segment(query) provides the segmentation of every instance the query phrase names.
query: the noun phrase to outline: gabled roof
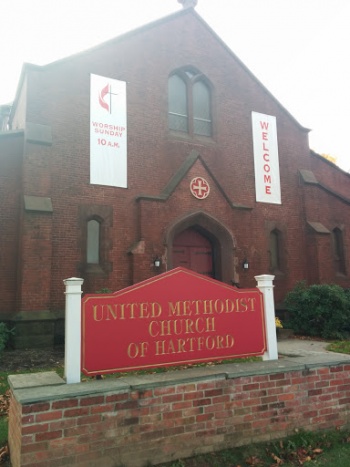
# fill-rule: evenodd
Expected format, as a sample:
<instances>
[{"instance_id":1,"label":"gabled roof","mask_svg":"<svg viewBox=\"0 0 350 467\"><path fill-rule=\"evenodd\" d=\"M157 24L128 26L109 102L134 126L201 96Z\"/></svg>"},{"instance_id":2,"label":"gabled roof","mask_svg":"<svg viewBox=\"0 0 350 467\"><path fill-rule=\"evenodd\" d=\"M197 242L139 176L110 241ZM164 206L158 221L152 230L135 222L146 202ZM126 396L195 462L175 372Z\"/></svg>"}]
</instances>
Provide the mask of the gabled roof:
<instances>
[{"instance_id":1,"label":"gabled roof","mask_svg":"<svg viewBox=\"0 0 350 467\"><path fill-rule=\"evenodd\" d=\"M43 66L39 66L27 63L23 65L18 87L12 110L16 107L17 101L24 77L28 69L43 70L49 67L57 66L68 61L90 53L111 44L117 44L120 42L125 41L132 37L171 21L180 17L190 15L202 24L207 30L226 50L232 57L250 76L277 104L300 129L308 133L310 130L302 126L289 112L270 92L255 76L249 69L237 56L196 11L192 8L185 8L181 10L149 23L109 40L95 46L86 50L58 60Z\"/></svg>"},{"instance_id":2,"label":"gabled roof","mask_svg":"<svg viewBox=\"0 0 350 467\"><path fill-rule=\"evenodd\" d=\"M342 201L346 204L350 205L350 199L343 195L337 192L333 189L327 186L319 181L311 170L300 169L299 172L300 176L300 180L306 185L311 185L315 187L324 191L334 197ZM346 175L348 175L347 173L342 171L342 169L338 168L336 165L332 164L334 166L333 169L338 169ZM329 162L326 159L325 162Z\"/></svg>"},{"instance_id":3,"label":"gabled roof","mask_svg":"<svg viewBox=\"0 0 350 467\"><path fill-rule=\"evenodd\" d=\"M254 208L247 206L232 202L223 189L216 178L198 152L193 149L190 154L170 180L167 184L163 189L159 196L149 195L140 195L135 199L138 201L142 200L153 201L158 201L165 202L175 190L185 176L198 159L200 161L227 202L232 209L250 210Z\"/></svg>"}]
</instances>

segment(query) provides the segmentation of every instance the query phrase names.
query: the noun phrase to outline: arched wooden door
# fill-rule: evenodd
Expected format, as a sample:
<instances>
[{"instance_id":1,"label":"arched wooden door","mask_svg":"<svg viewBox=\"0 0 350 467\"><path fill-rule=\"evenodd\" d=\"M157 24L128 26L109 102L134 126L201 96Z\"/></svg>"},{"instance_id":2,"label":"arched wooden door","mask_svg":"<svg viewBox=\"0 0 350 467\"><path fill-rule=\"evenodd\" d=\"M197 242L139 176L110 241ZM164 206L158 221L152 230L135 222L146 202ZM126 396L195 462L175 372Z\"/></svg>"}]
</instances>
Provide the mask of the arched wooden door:
<instances>
[{"instance_id":1,"label":"arched wooden door","mask_svg":"<svg viewBox=\"0 0 350 467\"><path fill-rule=\"evenodd\" d=\"M214 277L213 252L213 246L209 239L193 228L189 228L180 233L174 238L173 245L173 267L184 267L199 273L210 277Z\"/></svg>"}]
</instances>

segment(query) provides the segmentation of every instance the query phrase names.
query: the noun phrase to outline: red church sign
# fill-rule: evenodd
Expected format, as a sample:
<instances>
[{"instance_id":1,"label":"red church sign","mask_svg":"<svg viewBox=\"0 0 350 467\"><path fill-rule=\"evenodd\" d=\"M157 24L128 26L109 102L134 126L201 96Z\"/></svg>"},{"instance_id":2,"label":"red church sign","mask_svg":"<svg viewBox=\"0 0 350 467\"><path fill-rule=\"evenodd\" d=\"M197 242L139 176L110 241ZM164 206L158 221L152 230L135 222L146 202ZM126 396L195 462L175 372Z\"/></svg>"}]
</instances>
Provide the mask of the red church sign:
<instances>
[{"instance_id":1,"label":"red church sign","mask_svg":"<svg viewBox=\"0 0 350 467\"><path fill-rule=\"evenodd\" d=\"M87 375L105 374L114 372L202 362L258 355L262 355L266 351L263 302L263 294L257 289L238 289L183 268L177 268L112 294L94 295L86 295L82 301L82 371Z\"/></svg>"}]
</instances>

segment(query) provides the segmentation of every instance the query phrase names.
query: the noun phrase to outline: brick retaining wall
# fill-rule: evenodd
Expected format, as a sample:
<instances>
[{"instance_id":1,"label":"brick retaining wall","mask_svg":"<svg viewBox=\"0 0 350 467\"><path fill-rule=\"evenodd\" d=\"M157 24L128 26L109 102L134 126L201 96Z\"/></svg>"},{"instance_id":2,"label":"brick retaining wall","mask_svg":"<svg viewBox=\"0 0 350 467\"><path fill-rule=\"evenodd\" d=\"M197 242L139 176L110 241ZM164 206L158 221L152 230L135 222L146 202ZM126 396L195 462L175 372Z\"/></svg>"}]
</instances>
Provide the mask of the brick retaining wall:
<instances>
[{"instance_id":1,"label":"brick retaining wall","mask_svg":"<svg viewBox=\"0 0 350 467\"><path fill-rule=\"evenodd\" d=\"M13 467L52 467L59 466L116 467L121 465L135 467L154 464L192 455L250 443L284 437L296 429L317 430L350 425L350 358L338 356L321 363L309 358L293 358L276 361L225 365L136 377L103 380L67 385L54 373L9 376L13 397L10 410L9 443Z\"/></svg>"}]
</instances>

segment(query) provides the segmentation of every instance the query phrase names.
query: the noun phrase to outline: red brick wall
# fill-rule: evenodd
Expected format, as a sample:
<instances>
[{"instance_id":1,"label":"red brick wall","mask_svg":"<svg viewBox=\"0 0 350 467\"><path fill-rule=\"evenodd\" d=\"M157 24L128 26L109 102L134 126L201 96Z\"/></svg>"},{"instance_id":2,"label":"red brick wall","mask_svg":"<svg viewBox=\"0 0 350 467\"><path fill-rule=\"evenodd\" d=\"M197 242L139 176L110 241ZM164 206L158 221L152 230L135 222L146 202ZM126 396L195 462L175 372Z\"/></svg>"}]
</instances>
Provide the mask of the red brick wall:
<instances>
[{"instance_id":1,"label":"red brick wall","mask_svg":"<svg viewBox=\"0 0 350 467\"><path fill-rule=\"evenodd\" d=\"M333 164L322 157L312 152L311 153L311 169L314 173L318 181L322 183L326 186L350 200L350 174L344 171L339 169L335 169Z\"/></svg>"},{"instance_id":2,"label":"red brick wall","mask_svg":"<svg viewBox=\"0 0 350 467\"><path fill-rule=\"evenodd\" d=\"M20 183L22 156L23 152L23 132L17 132L15 133L3 134L0 138L0 247L0 289L1 293L0 306L0 312L9 313L13 311L16 307L17 264L18 258L19 226L21 199L21 187Z\"/></svg>"},{"instance_id":3,"label":"red brick wall","mask_svg":"<svg viewBox=\"0 0 350 467\"><path fill-rule=\"evenodd\" d=\"M50 197L53 205L52 224L52 268L42 272L40 280L47 282L44 301L32 287L31 280L22 283L21 310L33 309L34 304L44 310L48 302L51 310L62 310L64 306L63 279L74 276L85 278L84 292L94 292L104 286L116 291L156 273L151 263L154 253L167 257L166 233L177 220L199 210L216 219L230 231L234 240L234 250L222 253L230 255L242 286L255 286L254 275L269 273L268 225L276 223L284 233L283 249L284 267L276 282L275 294L277 302L281 302L285 294L297 281L309 277L308 267L314 259L307 247L305 202L297 170L314 168L309 153L307 133L190 10L184 12L91 50L40 68L28 67L26 117L28 122L50 126L52 130L52 146L26 143L23 167L23 194ZM89 111L90 73L127 81L128 161L128 189L89 185ZM167 114L167 82L169 74L178 67L193 65L209 79L213 90L213 138L184 137L168 131ZM282 205L255 203L251 117L252 110L276 116L282 191ZM88 275L81 265L85 262L84 225L80 215L82 206L106 206L112 209L111 228L105 229L104 259L109 269L102 274ZM166 202L136 203L139 194L159 195L193 149L197 151L231 201L251 207L251 211L231 209L204 168L197 163ZM188 189L189 177L199 174L210 180L212 191L207 199L200 201L193 198ZM19 268L26 264L26 273L36 269L38 260L32 257L24 238L20 247L24 250ZM333 213L333 197L326 196L321 202L326 212ZM130 254L133 245L144 240L144 253L137 256ZM251 267L244 273L240 265L246 257Z\"/></svg>"},{"instance_id":4,"label":"red brick wall","mask_svg":"<svg viewBox=\"0 0 350 467\"><path fill-rule=\"evenodd\" d=\"M21 244L21 275L18 281L19 307L20 311L50 310L50 289L49 285L51 280L52 262L52 222L51 213L25 212L22 215Z\"/></svg>"},{"instance_id":5,"label":"red brick wall","mask_svg":"<svg viewBox=\"0 0 350 467\"><path fill-rule=\"evenodd\" d=\"M42 401L20 405L13 395L11 404L9 442L13 467L83 466L87 467L125 465L136 467L146 465L148 460L155 464L200 453L262 441L280 438L292 433L295 429L320 430L337 427L341 428L350 423L350 364L341 364L333 366L290 370L286 372L275 369L276 373L228 378L221 374L176 383L176 379L157 384L156 378L150 382L134 381L132 390L121 389L116 381L116 390L111 388L111 380L100 381L98 387L95 382L71 386L79 393L86 394L74 397L67 392L65 396L52 396ZM89 384L93 385L94 395L87 395ZM57 392L62 394L62 385ZM41 395L46 393L40 387ZM137 384L144 388L137 389Z\"/></svg>"},{"instance_id":6,"label":"red brick wall","mask_svg":"<svg viewBox=\"0 0 350 467\"><path fill-rule=\"evenodd\" d=\"M350 227L349 223L350 215L350 202L347 202L336 196L328 193L317 185L306 185L303 189L305 204L305 215L307 220L311 222L319 222L330 232L335 228L340 228L342 231L344 246L345 260L347 275L337 274L334 259L334 253L331 235L310 233L309 228L307 234L311 242L308 254L310 261L308 265L311 277L315 277L316 270L318 270L317 278L316 282L325 283L336 283L343 287L349 287L349 280L350 264L349 260L350 242ZM315 245L317 248L317 255L314 254ZM328 182L332 182L331 175Z\"/></svg>"},{"instance_id":7,"label":"red brick wall","mask_svg":"<svg viewBox=\"0 0 350 467\"><path fill-rule=\"evenodd\" d=\"M27 121L52 125L53 147L40 147L40 157L49 161L36 176L33 170L25 172L28 189L37 186L42 196L51 196L53 203L53 261L54 267L51 286L51 305L55 308L63 308L62 278L84 274L77 268L83 259L78 220L78 211L81 204L100 204L113 206L113 227L109 239L111 246L108 260L112 265L112 273L105 277L89 277L84 290L89 293L106 286L115 291L129 285L133 267L131 257L127 252L134 243L144 238L146 242L145 257L137 263L142 269L136 277L145 278L154 274L151 264L153 250L164 251L164 233L175 220L193 211L201 210L216 218L231 231L236 241L236 251L231 255L237 257L239 265L248 256L251 267L248 273L242 274L240 265L238 269L242 286L254 286L254 275L268 272L269 262L267 237L259 234L266 221L278 221L285 226L288 236L285 243L288 250L288 267L276 292L277 300L281 299L286 289L303 277L305 243L300 215L301 204L297 192L298 181L297 170L300 164L304 164L308 153L307 135L243 67L204 25L186 13L135 34L129 35L127 39L109 43L95 50L44 68L40 71L32 71L28 79L28 95L35 97L28 100ZM128 119L128 190L89 185L89 73L96 73L127 81ZM213 85L214 125L214 136L212 140L204 138L184 139L167 131L167 78L174 69L190 63L204 73ZM262 112L277 116L282 188L283 206L255 204L251 125L251 110ZM190 175L202 175L208 179L208 173L198 165L180 185L168 202L148 204L147 213L139 212L134 198L140 194L159 195L162 190L193 149L197 150L231 200L254 208L250 215L230 209L211 181L212 194L205 201L197 201L190 195L188 187ZM28 164L36 154L37 148L32 144L27 148ZM147 231L147 236L143 237L138 227ZM294 255L294 241L298 246L298 252ZM138 216L146 220L139 226ZM45 175L45 166L51 172Z\"/></svg>"}]
</instances>

